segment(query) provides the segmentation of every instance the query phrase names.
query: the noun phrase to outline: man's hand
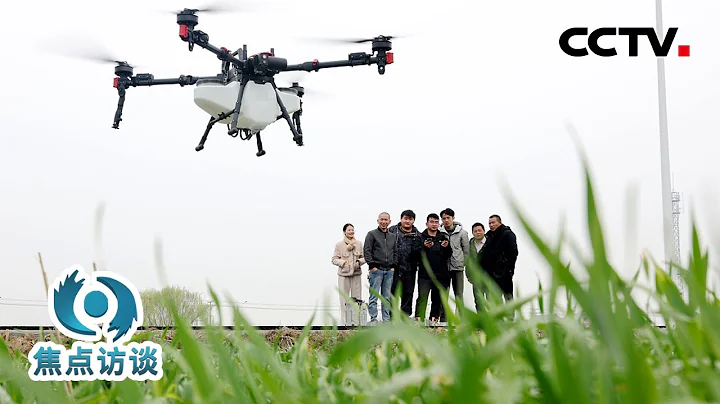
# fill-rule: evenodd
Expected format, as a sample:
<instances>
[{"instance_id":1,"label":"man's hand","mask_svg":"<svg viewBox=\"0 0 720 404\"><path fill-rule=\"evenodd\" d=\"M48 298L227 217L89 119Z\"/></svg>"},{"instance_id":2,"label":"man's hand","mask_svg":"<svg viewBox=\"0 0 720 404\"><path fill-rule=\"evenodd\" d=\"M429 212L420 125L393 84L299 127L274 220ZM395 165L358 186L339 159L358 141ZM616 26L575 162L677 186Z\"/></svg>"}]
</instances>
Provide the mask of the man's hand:
<instances>
[{"instance_id":1,"label":"man's hand","mask_svg":"<svg viewBox=\"0 0 720 404\"><path fill-rule=\"evenodd\" d=\"M425 247L430 248L434 245L434 242L430 239L426 239L424 242Z\"/></svg>"},{"instance_id":2,"label":"man's hand","mask_svg":"<svg viewBox=\"0 0 720 404\"><path fill-rule=\"evenodd\" d=\"M377 271L377 268L371 268L372 273L373 272Z\"/></svg>"},{"instance_id":3,"label":"man's hand","mask_svg":"<svg viewBox=\"0 0 720 404\"><path fill-rule=\"evenodd\" d=\"M444 240L440 243L443 248L447 247L449 243L448 240Z\"/></svg>"}]
</instances>

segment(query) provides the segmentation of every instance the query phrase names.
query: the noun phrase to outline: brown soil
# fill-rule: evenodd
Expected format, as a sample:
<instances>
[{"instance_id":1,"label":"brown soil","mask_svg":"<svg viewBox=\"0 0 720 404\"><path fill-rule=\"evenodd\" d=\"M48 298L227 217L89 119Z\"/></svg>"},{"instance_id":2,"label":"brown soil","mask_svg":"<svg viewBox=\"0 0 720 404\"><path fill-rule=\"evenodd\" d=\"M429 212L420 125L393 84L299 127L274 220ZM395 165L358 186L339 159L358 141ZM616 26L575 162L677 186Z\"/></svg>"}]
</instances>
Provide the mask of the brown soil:
<instances>
[{"instance_id":1,"label":"brown soil","mask_svg":"<svg viewBox=\"0 0 720 404\"><path fill-rule=\"evenodd\" d=\"M1 334L12 355L16 350L26 356L40 338L39 332L17 331L6 330ZM266 331L260 331L268 344L278 344L278 350L285 352L289 350L300 336L302 331L288 328L281 328L276 330ZM319 348L326 344L332 346L351 335L353 331L339 330L336 334L326 331L311 331L308 337L308 345L312 348ZM152 329L147 331L138 331L133 340L139 341L150 340L158 342L162 338L163 330ZM44 340L57 342L57 336L53 331L45 333ZM69 347L73 341L66 337L60 335L60 342L64 345ZM169 330L165 336L165 342L171 342L176 332ZM197 340L206 341L206 336L199 330L194 332ZM225 331L229 334L235 331ZM247 335L242 338L248 340Z\"/></svg>"},{"instance_id":2,"label":"brown soil","mask_svg":"<svg viewBox=\"0 0 720 404\"><path fill-rule=\"evenodd\" d=\"M12 355L16 350L26 356L39 339L39 333L35 332L6 330L1 334ZM292 347L300 336L303 331L287 328L280 328L275 330L265 331L259 331L268 344L277 344L279 351L286 352ZM352 335L353 331L345 330L340 330L335 333L327 331L310 331L308 338L308 345L310 349L332 348L338 343ZM162 338L163 330L152 329L145 331L138 331L132 339L138 342L149 340L157 342ZM45 332L45 341L57 341L55 332ZM195 330L195 338L200 341L205 341L206 337L201 330ZM72 340L60 335L60 342L68 348L72 344ZM169 330L165 336L165 342L171 342L174 336L175 331ZM439 333L443 332L442 327L431 331ZM536 337L543 338L542 332L538 331ZM236 331L225 331L229 334ZM247 341L247 335L242 337Z\"/></svg>"}]
</instances>

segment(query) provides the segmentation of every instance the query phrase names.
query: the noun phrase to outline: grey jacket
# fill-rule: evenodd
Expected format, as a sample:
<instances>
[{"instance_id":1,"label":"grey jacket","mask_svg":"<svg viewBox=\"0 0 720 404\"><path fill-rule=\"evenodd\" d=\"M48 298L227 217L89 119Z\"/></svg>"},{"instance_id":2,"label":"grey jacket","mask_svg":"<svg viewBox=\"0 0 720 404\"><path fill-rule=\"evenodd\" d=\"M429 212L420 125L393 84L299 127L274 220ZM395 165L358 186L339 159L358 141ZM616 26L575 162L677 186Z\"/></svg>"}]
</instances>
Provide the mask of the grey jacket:
<instances>
[{"instance_id":1,"label":"grey jacket","mask_svg":"<svg viewBox=\"0 0 720 404\"><path fill-rule=\"evenodd\" d=\"M448 233L444 226L439 227L439 231L447 235L450 241L450 246L452 250L452 255L448 262L449 270L452 271L464 271L466 260L469 255L470 250L469 241L469 235L467 231L463 229L462 224L458 221L454 222L455 226L452 235Z\"/></svg>"},{"instance_id":2,"label":"grey jacket","mask_svg":"<svg viewBox=\"0 0 720 404\"><path fill-rule=\"evenodd\" d=\"M388 269L398 269L398 262L399 254L397 242L397 235L388 231L384 232L377 228L368 232L365 239L364 248L364 256L369 268Z\"/></svg>"}]
</instances>

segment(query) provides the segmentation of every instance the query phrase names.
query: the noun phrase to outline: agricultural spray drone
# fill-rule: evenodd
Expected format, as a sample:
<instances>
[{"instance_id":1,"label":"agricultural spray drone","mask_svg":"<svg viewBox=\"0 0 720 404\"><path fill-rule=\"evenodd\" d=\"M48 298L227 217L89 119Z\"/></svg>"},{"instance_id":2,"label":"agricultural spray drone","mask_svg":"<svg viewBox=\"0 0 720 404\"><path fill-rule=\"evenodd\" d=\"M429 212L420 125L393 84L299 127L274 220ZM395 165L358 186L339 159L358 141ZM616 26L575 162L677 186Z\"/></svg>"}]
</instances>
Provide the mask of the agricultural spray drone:
<instances>
[{"instance_id":1,"label":"agricultural spray drone","mask_svg":"<svg viewBox=\"0 0 720 404\"><path fill-rule=\"evenodd\" d=\"M114 85L118 92L119 100L112 127L119 129L126 92L131 87L177 84L181 86L194 85L194 103L211 116L201 140L195 150L199 151L203 149L211 128L217 123L227 124L228 135L246 140L256 137L258 152L257 157L265 155L260 134L266 127L282 118L287 121L297 146L303 146L303 140L300 118L303 108L302 98L306 90L295 81L290 87L277 87L274 77L281 72L297 71L314 72L328 68L367 65L377 65L378 73L384 75L386 66L393 63L391 36L380 36L370 39L356 40L352 43L372 42L372 53L360 52L352 53L344 60L322 62L315 60L297 64L288 64L287 59L275 56L274 49L248 56L247 45L234 51L223 47L219 48L210 44L208 34L197 29L199 9L185 9L177 14L180 39L188 44L189 52L196 45L213 53L221 62L221 73L215 76L201 77L182 75L177 78L157 79L151 74L133 74L133 67L126 62L116 61Z\"/></svg>"}]
</instances>

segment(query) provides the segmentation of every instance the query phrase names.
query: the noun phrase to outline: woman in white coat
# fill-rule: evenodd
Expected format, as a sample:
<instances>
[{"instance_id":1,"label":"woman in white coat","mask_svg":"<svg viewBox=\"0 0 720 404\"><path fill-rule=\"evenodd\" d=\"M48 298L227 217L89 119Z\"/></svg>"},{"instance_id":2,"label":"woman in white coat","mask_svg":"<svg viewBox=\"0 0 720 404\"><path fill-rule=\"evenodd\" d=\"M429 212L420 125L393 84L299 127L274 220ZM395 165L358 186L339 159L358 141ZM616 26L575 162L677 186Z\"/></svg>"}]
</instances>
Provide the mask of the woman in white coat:
<instances>
[{"instance_id":1,"label":"woman in white coat","mask_svg":"<svg viewBox=\"0 0 720 404\"><path fill-rule=\"evenodd\" d=\"M352 298L362 299L361 279L362 273L361 268L365 263L362 242L355 238L355 230L352 224L348 223L343 226L344 238L335 244L332 260L332 264L338 267L338 285L340 290ZM346 301L341 293L340 297L341 317L341 323L346 325L346 319L344 305Z\"/></svg>"}]
</instances>

